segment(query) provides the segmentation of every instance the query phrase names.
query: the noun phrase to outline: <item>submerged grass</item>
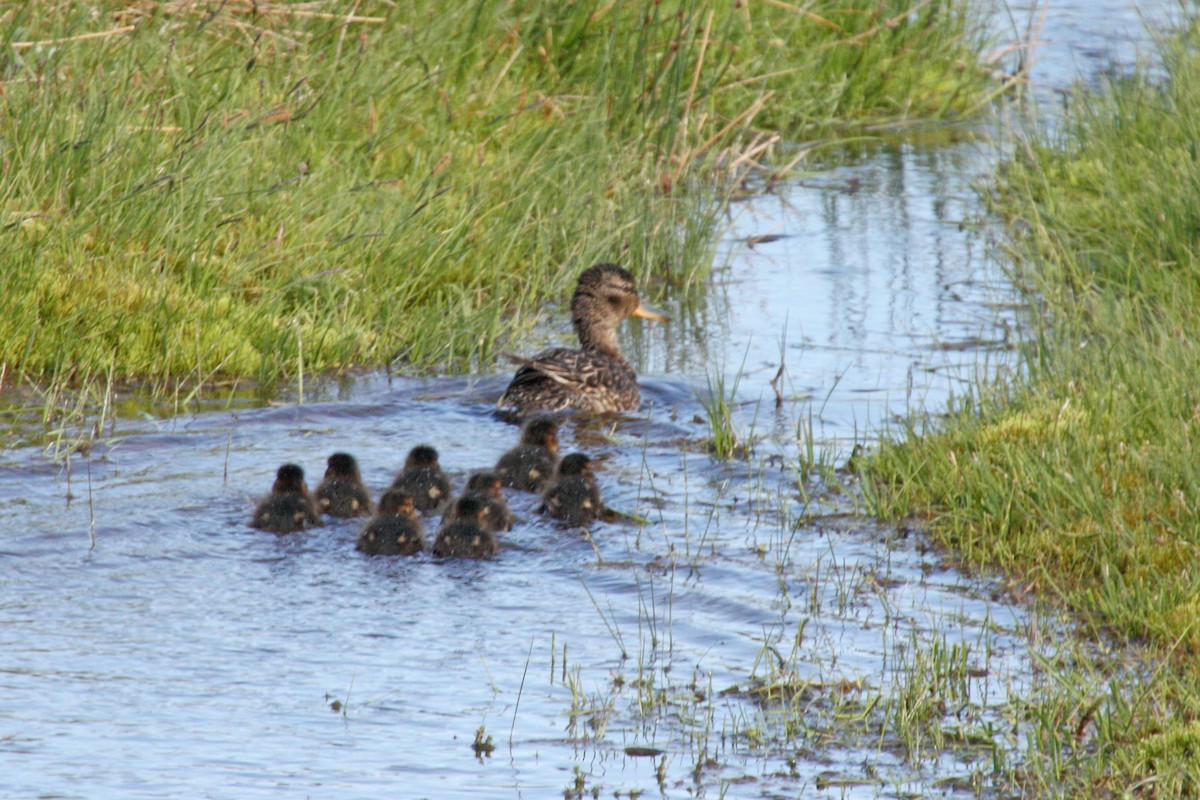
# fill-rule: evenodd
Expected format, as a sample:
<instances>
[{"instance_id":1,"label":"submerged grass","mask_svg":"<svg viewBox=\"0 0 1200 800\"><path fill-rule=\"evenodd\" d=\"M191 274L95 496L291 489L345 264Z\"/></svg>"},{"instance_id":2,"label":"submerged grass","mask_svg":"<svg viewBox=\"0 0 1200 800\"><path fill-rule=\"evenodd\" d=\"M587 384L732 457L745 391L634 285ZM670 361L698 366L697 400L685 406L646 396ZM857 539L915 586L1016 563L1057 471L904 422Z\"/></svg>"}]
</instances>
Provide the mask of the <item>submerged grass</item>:
<instances>
[{"instance_id":1,"label":"submerged grass","mask_svg":"<svg viewBox=\"0 0 1200 800\"><path fill-rule=\"evenodd\" d=\"M160 396L225 377L268 383L358 365L461 366L488 364L502 343L530 327L542 299L563 296L580 268L596 260L618 260L672 285L687 286L709 263L722 190L768 157L777 135L815 136L832 127L969 114L994 87L976 62L982 43L962 4L827 0L807 4L476 0L467 3L389 2L279 4L132 0L97 4L27 3L0 8L0 113L0 361L8 383L81 385L103 378L138 379Z\"/></svg>"},{"instance_id":2,"label":"submerged grass","mask_svg":"<svg viewBox=\"0 0 1200 800\"><path fill-rule=\"evenodd\" d=\"M1014 385L985 385L936 424L914 420L901 438L884 443L867 465L871 498L879 514L926 516L935 535L972 565L996 565L1011 574L1014 587L1062 601L1104 640L1140 645L1152 668L1114 670L1109 659L1048 665L1059 674L1059 696L1040 703L1035 713L1048 710L1022 777L1023 792L1044 796L1196 797L1200 792L1200 557L1200 398L1195 387L1200 354L1200 251L1196 245L1200 218L1200 31L1195 23L1162 46L1162 74L1115 77L1100 91L1076 95L1057 134L1033 143L1006 166L993 200L1008 224L1017 278L1031 297L1034 316L1024 372ZM1109 692L1089 695L1098 675Z\"/></svg>"}]
</instances>

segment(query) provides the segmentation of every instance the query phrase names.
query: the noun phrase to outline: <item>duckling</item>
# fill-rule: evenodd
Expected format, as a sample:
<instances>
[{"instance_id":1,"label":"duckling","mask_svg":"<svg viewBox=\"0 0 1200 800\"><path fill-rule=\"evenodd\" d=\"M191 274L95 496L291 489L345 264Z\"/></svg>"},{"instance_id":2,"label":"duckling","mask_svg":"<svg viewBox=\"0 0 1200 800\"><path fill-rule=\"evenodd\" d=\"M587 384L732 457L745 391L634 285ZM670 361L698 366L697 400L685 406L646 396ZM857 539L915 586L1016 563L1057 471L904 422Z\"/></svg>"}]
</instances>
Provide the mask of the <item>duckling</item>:
<instances>
[{"instance_id":1,"label":"duckling","mask_svg":"<svg viewBox=\"0 0 1200 800\"><path fill-rule=\"evenodd\" d=\"M280 466L270 494L260 502L253 515L250 526L258 529L283 534L323 525L304 480L304 471L300 466L288 463Z\"/></svg>"},{"instance_id":2,"label":"duckling","mask_svg":"<svg viewBox=\"0 0 1200 800\"><path fill-rule=\"evenodd\" d=\"M591 467L591 460L584 453L573 453L563 458L560 464L556 481L544 494L540 512L564 521L573 527L585 526L603 515L605 510Z\"/></svg>"},{"instance_id":3,"label":"duckling","mask_svg":"<svg viewBox=\"0 0 1200 800\"><path fill-rule=\"evenodd\" d=\"M542 416L529 419L523 427L519 445L503 454L496 464L495 472L504 486L524 491L541 492L548 487L554 476L558 460L558 426L553 418Z\"/></svg>"},{"instance_id":4,"label":"duckling","mask_svg":"<svg viewBox=\"0 0 1200 800\"><path fill-rule=\"evenodd\" d=\"M587 412L600 413L634 410L640 405L640 393L635 372L621 353L616 334L618 325L631 315L661 321L670 319L662 312L641 302L632 275L617 264L600 263L582 272L571 300L572 323L580 343L580 349L556 348L544 351L523 362L497 403L497 408L524 414L540 411L556 412L572 408Z\"/></svg>"},{"instance_id":5,"label":"duckling","mask_svg":"<svg viewBox=\"0 0 1200 800\"><path fill-rule=\"evenodd\" d=\"M440 530L432 550L435 556L447 557L486 558L495 555L498 549L498 544L495 534L482 526L482 519L486 506L484 498L476 494L466 494L456 502L454 520Z\"/></svg>"},{"instance_id":6,"label":"duckling","mask_svg":"<svg viewBox=\"0 0 1200 800\"><path fill-rule=\"evenodd\" d=\"M377 514L365 526L356 544L356 549L368 555L413 555L424 551L426 547L423 527L415 511L412 496L402 490L393 488L384 492L380 500Z\"/></svg>"},{"instance_id":7,"label":"duckling","mask_svg":"<svg viewBox=\"0 0 1200 800\"><path fill-rule=\"evenodd\" d=\"M463 495L475 495L484 501L484 509L480 523L482 527L494 533L511 530L515 520L502 493L500 479L492 472L480 472L470 475ZM442 527L445 527L456 519L457 506L443 518Z\"/></svg>"},{"instance_id":8,"label":"duckling","mask_svg":"<svg viewBox=\"0 0 1200 800\"><path fill-rule=\"evenodd\" d=\"M323 480L314 493L318 507L321 511L334 517L347 518L358 516L369 516L372 512L372 503L368 492L362 480L356 459L347 453L338 452L331 455L327 461L327 467Z\"/></svg>"},{"instance_id":9,"label":"duckling","mask_svg":"<svg viewBox=\"0 0 1200 800\"><path fill-rule=\"evenodd\" d=\"M436 449L427 445L418 445L409 452L404 468L397 476L392 484L392 488L399 488L407 492L412 496L415 508L419 511L443 511L449 505L451 498L451 487L439 464L439 458Z\"/></svg>"}]
</instances>

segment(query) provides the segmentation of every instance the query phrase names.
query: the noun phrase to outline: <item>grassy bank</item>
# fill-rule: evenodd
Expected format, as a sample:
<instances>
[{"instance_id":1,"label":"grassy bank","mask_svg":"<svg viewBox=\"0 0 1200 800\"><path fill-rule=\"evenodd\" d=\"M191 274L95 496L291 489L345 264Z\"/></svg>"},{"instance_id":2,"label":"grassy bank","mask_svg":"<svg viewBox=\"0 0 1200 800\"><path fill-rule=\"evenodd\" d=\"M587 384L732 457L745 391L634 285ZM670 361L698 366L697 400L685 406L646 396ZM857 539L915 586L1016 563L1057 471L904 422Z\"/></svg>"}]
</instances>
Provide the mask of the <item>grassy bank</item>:
<instances>
[{"instance_id":1,"label":"grassy bank","mask_svg":"<svg viewBox=\"0 0 1200 800\"><path fill-rule=\"evenodd\" d=\"M924 516L937 537L970 564L996 566L1012 576L1013 588L1058 600L1102 641L1121 644L1123 656L1096 648L1046 664L1055 690L1030 700L1030 762L1019 776L1025 790L1042 796L1193 797L1200 793L1200 392L1195 386L1200 358L1200 259L1197 254L1200 225L1200 42L1194 30L1164 47L1165 79L1129 78L1075 99L1058 134L1020 151L1003 173L993 201L1007 223L1017 278L1028 292L1034 316L1023 373L1014 385L987 385L936 423L915 421L902 438L884 444L868 465L872 498L880 514ZM1132 652L1141 654L1133 667L1120 662Z\"/></svg>"},{"instance_id":2,"label":"grassy bank","mask_svg":"<svg viewBox=\"0 0 1200 800\"><path fill-rule=\"evenodd\" d=\"M80 384L107 378L143 380L155 393L229 376L268 383L300 374L395 362L420 367L488 363L497 347L529 327L546 297L562 297L580 268L598 260L621 260L648 277L686 286L709 262L721 192L771 155L775 131L797 139L837 125L968 114L994 86L976 65L979 42L958 4L826 0L797 7L787 3L517 2L502 0L269 4L180 2L27 3L0 10L0 253L0 361L8 383Z\"/></svg>"}]
</instances>

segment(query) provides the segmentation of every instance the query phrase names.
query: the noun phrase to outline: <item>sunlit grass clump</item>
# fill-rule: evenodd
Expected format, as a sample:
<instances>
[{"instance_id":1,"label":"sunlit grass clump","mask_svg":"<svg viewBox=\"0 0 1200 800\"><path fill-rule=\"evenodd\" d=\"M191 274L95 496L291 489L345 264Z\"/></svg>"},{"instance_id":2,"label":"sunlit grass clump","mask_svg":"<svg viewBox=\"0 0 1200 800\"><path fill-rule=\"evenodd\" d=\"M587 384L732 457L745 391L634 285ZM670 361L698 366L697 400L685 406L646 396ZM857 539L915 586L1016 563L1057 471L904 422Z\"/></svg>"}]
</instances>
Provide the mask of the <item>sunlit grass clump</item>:
<instances>
[{"instance_id":1,"label":"sunlit grass clump","mask_svg":"<svg viewBox=\"0 0 1200 800\"><path fill-rule=\"evenodd\" d=\"M753 449L752 436L744 439L739 432L734 410L738 404L737 391L743 372L739 369L730 386L726 387L726 378L722 371L708 377L707 391L697 396L706 413L710 436L707 441L709 451L718 459L743 458L748 457Z\"/></svg>"},{"instance_id":2,"label":"sunlit grass clump","mask_svg":"<svg viewBox=\"0 0 1200 800\"><path fill-rule=\"evenodd\" d=\"M1060 600L1105 639L1148 646L1157 670L1143 679L1114 678L1111 696L1074 698L1062 716L1047 717L1048 738L1037 743L1037 793L1071 797L1104 785L1117 796L1194 797L1200 792L1200 742L1191 710L1200 707L1200 337L1200 54L1194 29L1163 48L1164 77L1133 76L1114 80L1101 91L1076 96L1056 137L1038 142L1007 164L993 199L1009 226L1016 278L1027 291L1033 316L1022 373L1013 386L985 386L936 424L914 421L901 440L885 443L869 466L871 498L881 513L926 515L936 535L972 564L1001 566L1020 590Z\"/></svg>"},{"instance_id":3,"label":"sunlit grass clump","mask_svg":"<svg viewBox=\"0 0 1200 800\"><path fill-rule=\"evenodd\" d=\"M98 375L143 379L159 389L229 377L268 382L302 373L397 362L420 367L489 362L498 343L529 327L543 298L561 296L580 269L597 260L613 260L686 286L711 260L712 228L724 189L770 158L777 134L798 138L833 126L968 114L992 88L976 64L979 42L959 5L833 0L805 4L509 1L362 3L140 2L11 4L0 11L0 360L12 380L81 382Z\"/></svg>"}]
</instances>

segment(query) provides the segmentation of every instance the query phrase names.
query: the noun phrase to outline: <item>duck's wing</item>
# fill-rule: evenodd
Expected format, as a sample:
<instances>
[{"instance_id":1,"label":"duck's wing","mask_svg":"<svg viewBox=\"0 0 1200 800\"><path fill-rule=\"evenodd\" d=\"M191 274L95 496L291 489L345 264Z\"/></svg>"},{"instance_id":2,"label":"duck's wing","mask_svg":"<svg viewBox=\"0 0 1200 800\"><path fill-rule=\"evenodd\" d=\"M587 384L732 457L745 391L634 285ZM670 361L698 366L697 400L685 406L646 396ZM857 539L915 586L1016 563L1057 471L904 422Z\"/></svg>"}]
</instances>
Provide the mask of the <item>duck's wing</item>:
<instances>
[{"instance_id":1,"label":"duck's wing","mask_svg":"<svg viewBox=\"0 0 1200 800\"><path fill-rule=\"evenodd\" d=\"M560 411L570 406L572 397L587 390L590 375L595 371L586 369L589 360L586 353L568 348L557 348L542 352L530 358L519 360L520 366L498 402L499 407L514 406L521 408L535 407L550 411Z\"/></svg>"},{"instance_id":2,"label":"duck's wing","mask_svg":"<svg viewBox=\"0 0 1200 800\"><path fill-rule=\"evenodd\" d=\"M571 391L580 391L592 384L597 372L592 354L584 351L567 348L559 348L543 352L523 362L509 386L521 386L529 382L539 382L547 379Z\"/></svg>"},{"instance_id":3,"label":"duck's wing","mask_svg":"<svg viewBox=\"0 0 1200 800\"><path fill-rule=\"evenodd\" d=\"M523 362L498 402L499 407L537 408L548 411L561 411L571 407L598 410L622 407L621 395L630 393L630 386L636 387L636 379L629 368L624 362L602 354L566 348L558 348L545 351Z\"/></svg>"}]
</instances>

